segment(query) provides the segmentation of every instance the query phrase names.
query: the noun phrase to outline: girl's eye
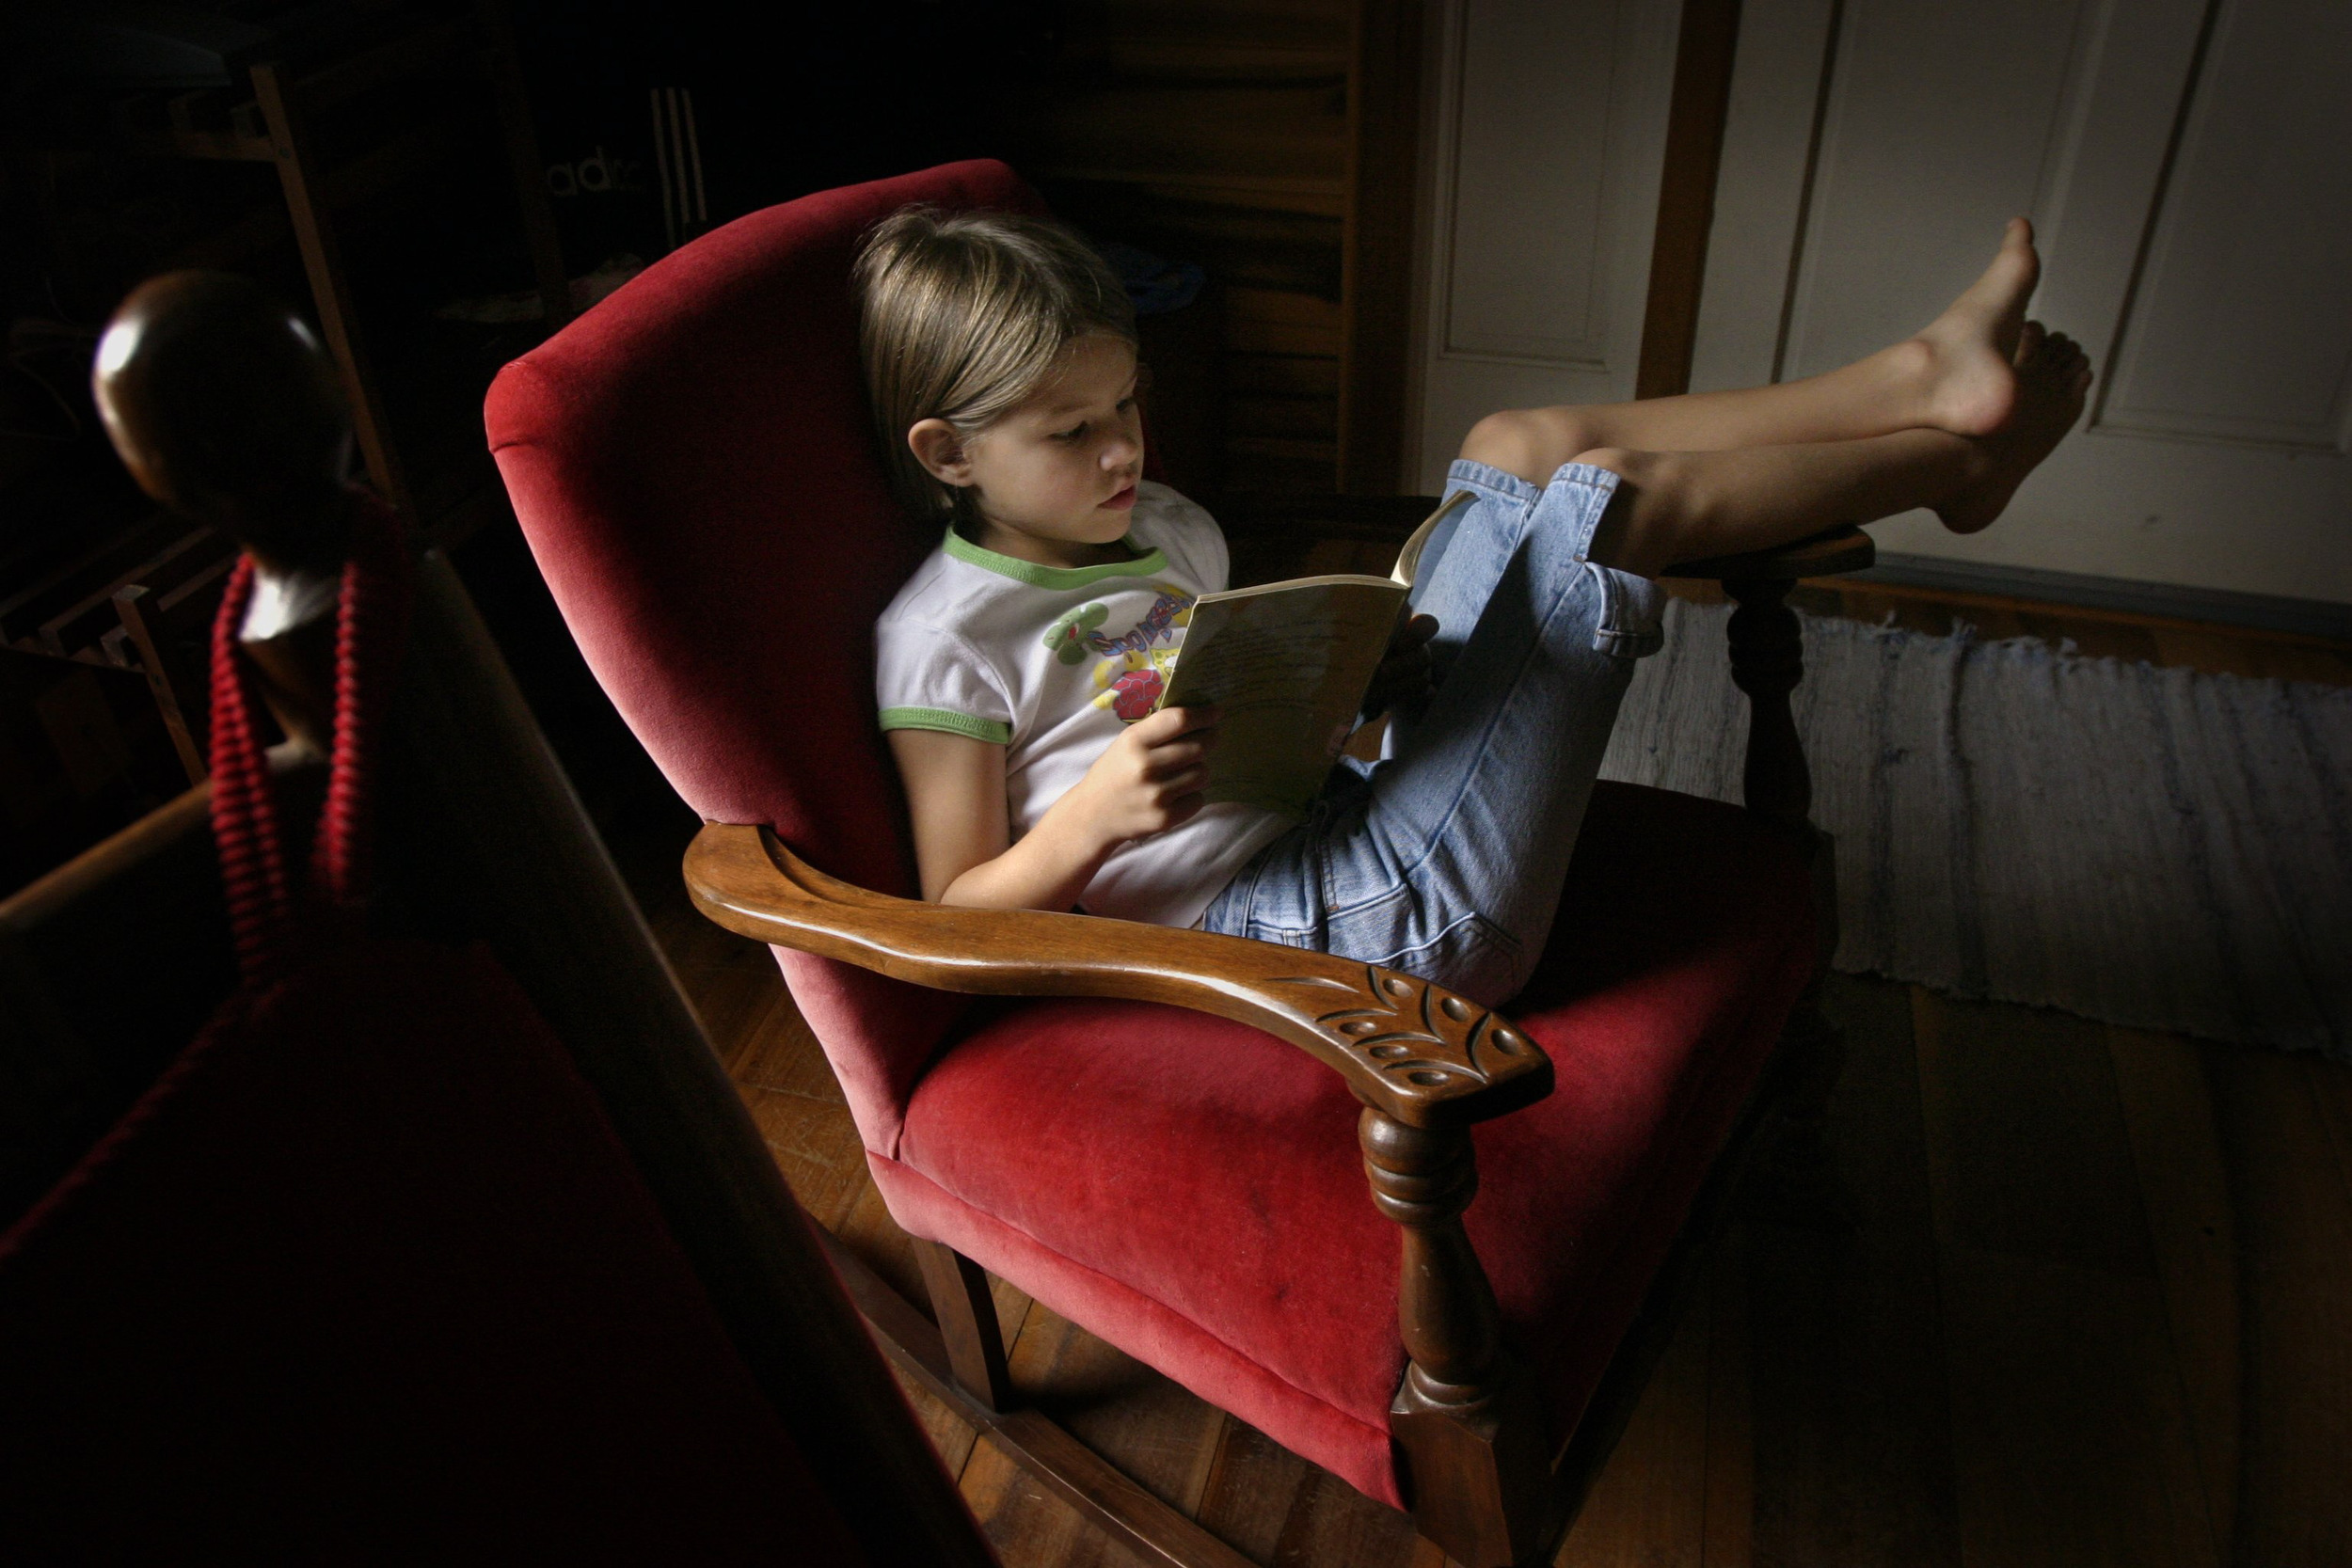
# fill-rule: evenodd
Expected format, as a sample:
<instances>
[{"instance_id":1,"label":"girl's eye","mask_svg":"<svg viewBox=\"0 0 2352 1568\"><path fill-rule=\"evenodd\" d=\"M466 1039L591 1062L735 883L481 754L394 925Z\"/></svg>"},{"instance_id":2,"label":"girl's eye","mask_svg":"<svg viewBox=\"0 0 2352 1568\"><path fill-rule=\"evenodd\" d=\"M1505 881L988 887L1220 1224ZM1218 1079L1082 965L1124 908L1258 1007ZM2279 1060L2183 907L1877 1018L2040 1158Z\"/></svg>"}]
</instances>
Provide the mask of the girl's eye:
<instances>
[{"instance_id":1,"label":"girl's eye","mask_svg":"<svg viewBox=\"0 0 2352 1568\"><path fill-rule=\"evenodd\" d=\"M1073 443L1081 439L1087 434L1088 426L1083 423L1069 430L1056 433L1054 438L1060 441Z\"/></svg>"}]
</instances>

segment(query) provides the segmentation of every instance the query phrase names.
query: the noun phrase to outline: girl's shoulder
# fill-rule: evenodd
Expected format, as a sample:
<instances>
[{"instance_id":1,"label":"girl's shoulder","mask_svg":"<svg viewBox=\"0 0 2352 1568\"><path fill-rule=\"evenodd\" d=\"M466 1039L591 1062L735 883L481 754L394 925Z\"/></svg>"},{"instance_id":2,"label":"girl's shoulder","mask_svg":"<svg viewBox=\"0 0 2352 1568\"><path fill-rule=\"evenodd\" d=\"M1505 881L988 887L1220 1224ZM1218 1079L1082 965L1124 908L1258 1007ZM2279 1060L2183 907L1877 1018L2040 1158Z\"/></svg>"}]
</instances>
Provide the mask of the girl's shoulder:
<instances>
[{"instance_id":1,"label":"girl's shoulder","mask_svg":"<svg viewBox=\"0 0 2352 1568\"><path fill-rule=\"evenodd\" d=\"M1131 535L1140 543L1162 549L1170 560L1197 578L1207 590L1222 589L1230 558L1221 529L1206 510L1167 484L1148 480L1139 482Z\"/></svg>"},{"instance_id":2,"label":"girl's shoulder","mask_svg":"<svg viewBox=\"0 0 2352 1568\"><path fill-rule=\"evenodd\" d=\"M1194 532L1203 531L1222 534L1212 515L1202 507L1169 485L1152 480L1138 481L1135 523L1165 531Z\"/></svg>"},{"instance_id":3,"label":"girl's shoulder","mask_svg":"<svg viewBox=\"0 0 2352 1568\"><path fill-rule=\"evenodd\" d=\"M952 608L958 596L947 583L950 562L944 542L930 552L898 589L879 619L882 623L930 620L938 611Z\"/></svg>"}]
</instances>

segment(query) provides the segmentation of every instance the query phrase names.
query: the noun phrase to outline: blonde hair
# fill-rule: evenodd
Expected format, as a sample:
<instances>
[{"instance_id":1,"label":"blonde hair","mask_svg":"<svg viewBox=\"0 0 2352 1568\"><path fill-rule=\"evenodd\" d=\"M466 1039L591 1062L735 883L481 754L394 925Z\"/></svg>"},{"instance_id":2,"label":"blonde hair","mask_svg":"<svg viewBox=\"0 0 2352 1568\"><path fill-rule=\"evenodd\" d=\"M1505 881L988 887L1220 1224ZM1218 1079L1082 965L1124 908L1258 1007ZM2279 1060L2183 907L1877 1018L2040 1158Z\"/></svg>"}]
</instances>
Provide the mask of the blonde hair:
<instances>
[{"instance_id":1,"label":"blonde hair","mask_svg":"<svg viewBox=\"0 0 2352 1568\"><path fill-rule=\"evenodd\" d=\"M1008 414L1045 382L1068 345L1088 333L1104 333L1135 344L1134 311L1124 288L1103 260L1072 231L1053 222L999 213L946 213L912 206L881 222L866 238L852 271L861 309L860 350L868 396L894 489L914 514L969 521L976 516L969 490L941 482L925 469L907 445L908 431L921 420L941 419L967 439Z\"/></svg>"}]
</instances>

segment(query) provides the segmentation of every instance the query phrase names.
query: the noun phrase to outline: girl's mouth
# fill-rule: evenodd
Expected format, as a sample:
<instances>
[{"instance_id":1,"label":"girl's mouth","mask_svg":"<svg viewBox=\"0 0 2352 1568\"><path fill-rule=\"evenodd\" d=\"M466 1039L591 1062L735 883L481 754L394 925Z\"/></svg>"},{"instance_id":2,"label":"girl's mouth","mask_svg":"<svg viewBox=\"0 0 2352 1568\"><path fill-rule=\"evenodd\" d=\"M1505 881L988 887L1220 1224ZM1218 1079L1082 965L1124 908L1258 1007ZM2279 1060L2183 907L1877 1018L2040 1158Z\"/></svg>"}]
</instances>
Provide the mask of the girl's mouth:
<instances>
[{"instance_id":1,"label":"girl's mouth","mask_svg":"<svg viewBox=\"0 0 2352 1568\"><path fill-rule=\"evenodd\" d=\"M1136 486L1131 483L1102 503L1103 508L1116 510L1126 510L1133 507L1136 500Z\"/></svg>"}]
</instances>

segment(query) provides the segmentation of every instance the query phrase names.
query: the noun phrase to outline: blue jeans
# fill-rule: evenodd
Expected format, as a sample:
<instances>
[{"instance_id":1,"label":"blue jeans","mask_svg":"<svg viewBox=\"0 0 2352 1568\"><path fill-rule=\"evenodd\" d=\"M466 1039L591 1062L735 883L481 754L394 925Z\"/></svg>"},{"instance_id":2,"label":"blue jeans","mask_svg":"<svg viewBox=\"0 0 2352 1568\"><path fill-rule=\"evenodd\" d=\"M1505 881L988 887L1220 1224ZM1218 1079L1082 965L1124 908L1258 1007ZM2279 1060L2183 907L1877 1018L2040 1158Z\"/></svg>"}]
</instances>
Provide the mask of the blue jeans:
<instances>
[{"instance_id":1,"label":"blue jeans","mask_svg":"<svg viewBox=\"0 0 2352 1568\"><path fill-rule=\"evenodd\" d=\"M1545 488L1467 459L1453 464L1447 491L1469 490L1474 499L1426 549L1412 597L1416 610L1438 618L1435 694L1411 722L1397 715L1381 762L1338 771L1308 817L1261 852L1234 877L1200 920L1201 928L1337 954L1417 974L1488 1005L1503 1003L1526 983L1549 934L1573 846L1635 658L1658 648L1663 594L1654 582L1589 562L1589 546L1618 477L1590 465L1564 465Z\"/></svg>"}]
</instances>

